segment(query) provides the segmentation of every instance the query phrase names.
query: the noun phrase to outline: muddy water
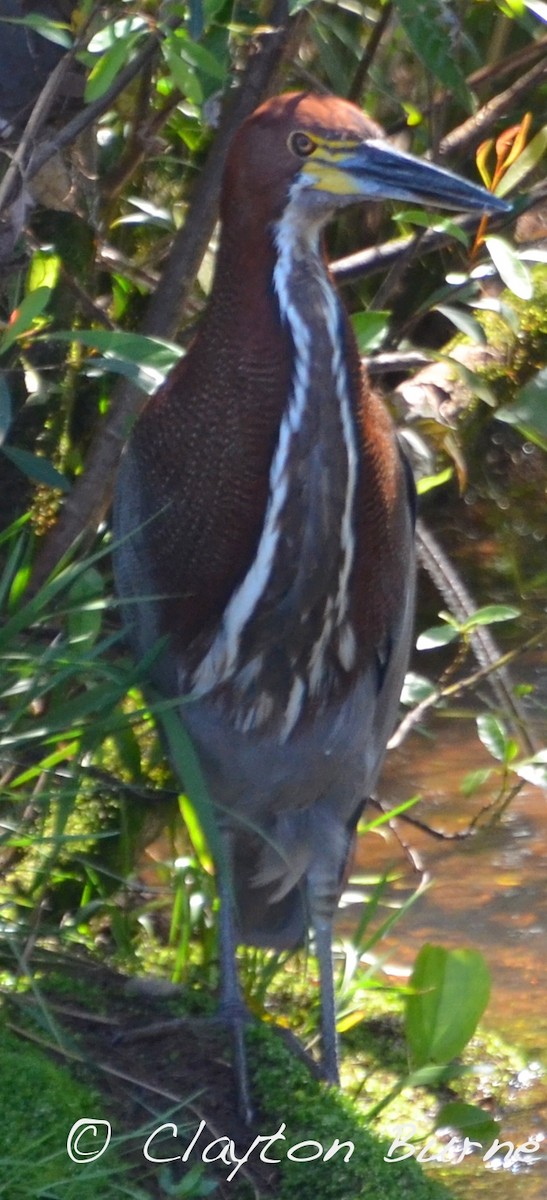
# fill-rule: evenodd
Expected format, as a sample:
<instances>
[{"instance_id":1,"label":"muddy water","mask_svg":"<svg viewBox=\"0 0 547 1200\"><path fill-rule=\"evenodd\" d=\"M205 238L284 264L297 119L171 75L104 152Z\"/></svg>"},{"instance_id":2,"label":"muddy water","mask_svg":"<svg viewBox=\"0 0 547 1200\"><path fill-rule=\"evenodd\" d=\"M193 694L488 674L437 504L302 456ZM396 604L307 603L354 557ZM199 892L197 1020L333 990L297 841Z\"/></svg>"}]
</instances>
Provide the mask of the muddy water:
<instances>
[{"instance_id":1,"label":"muddy water","mask_svg":"<svg viewBox=\"0 0 547 1200\"><path fill-rule=\"evenodd\" d=\"M524 1051L527 1070L516 1080L511 1099L501 1114L503 1138L523 1145L533 1133L547 1133L547 799L541 790L526 784L500 823L475 835L457 840L438 840L399 820L397 830L435 882L396 928L387 945L390 966L396 974L410 965L425 940L451 947L476 947L486 956L493 978L492 996L484 1024ZM424 798L412 814L446 836L464 833L476 811L491 799L496 790L491 780L474 799L465 799L459 788L466 772L493 764L474 733L471 721L443 721L430 728L431 738L413 736L400 751L390 755L381 784L381 795L392 805L418 793ZM472 1200L547 1200L547 1139L544 1151L530 1169L487 1168L478 1160L468 1160L463 1167L443 1167L444 1179L457 1195ZM393 833L363 839L356 871L395 864L404 871L400 886L403 895L417 878Z\"/></svg>"}]
</instances>

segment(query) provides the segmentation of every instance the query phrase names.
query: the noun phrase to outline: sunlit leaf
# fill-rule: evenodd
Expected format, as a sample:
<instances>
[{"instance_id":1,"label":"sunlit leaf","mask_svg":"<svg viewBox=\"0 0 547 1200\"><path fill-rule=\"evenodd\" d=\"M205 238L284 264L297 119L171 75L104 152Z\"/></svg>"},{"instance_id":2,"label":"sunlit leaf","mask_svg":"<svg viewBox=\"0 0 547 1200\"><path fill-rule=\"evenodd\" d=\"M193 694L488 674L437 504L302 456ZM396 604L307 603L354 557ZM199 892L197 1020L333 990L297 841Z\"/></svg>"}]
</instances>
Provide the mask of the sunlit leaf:
<instances>
[{"instance_id":1,"label":"sunlit leaf","mask_svg":"<svg viewBox=\"0 0 547 1200\"><path fill-rule=\"evenodd\" d=\"M489 235L484 240L499 275L503 282L515 295L524 300L530 300L533 294L533 284L529 271L522 262L517 251L503 238L497 235Z\"/></svg>"},{"instance_id":2,"label":"sunlit leaf","mask_svg":"<svg viewBox=\"0 0 547 1200\"><path fill-rule=\"evenodd\" d=\"M437 626L431 627L418 636L416 647L419 651L424 650L437 649L454 641L459 637L459 631L448 625Z\"/></svg>"},{"instance_id":3,"label":"sunlit leaf","mask_svg":"<svg viewBox=\"0 0 547 1200\"><path fill-rule=\"evenodd\" d=\"M527 760L519 763L515 765L514 769L519 777L541 788L547 788L547 749L543 749Z\"/></svg>"},{"instance_id":4,"label":"sunlit leaf","mask_svg":"<svg viewBox=\"0 0 547 1200\"><path fill-rule=\"evenodd\" d=\"M497 760L502 762L506 760L508 740L506 729L502 721L491 713L482 713L477 718L477 729L480 740L491 755Z\"/></svg>"},{"instance_id":5,"label":"sunlit leaf","mask_svg":"<svg viewBox=\"0 0 547 1200\"><path fill-rule=\"evenodd\" d=\"M66 342L74 341L97 350L106 355L137 364L153 367L160 371L167 372L183 355L182 349L174 343L164 340L126 331L92 330L75 330L73 331L57 331L48 336L48 340L56 340Z\"/></svg>"},{"instance_id":6,"label":"sunlit leaf","mask_svg":"<svg viewBox=\"0 0 547 1200\"><path fill-rule=\"evenodd\" d=\"M376 311L369 310L356 313L351 317L351 321L360 353L365 354L382 346L387 335L391 313L387 311L376 310Z\"/></svg>"},{"instance_id":7,"label":"sunlit leaf","mask_svg":"<svg viewBox=\"0 0 547 1200\"><path fill-rule=\"evenodd\" d=\"M435 694L437 689L431 681L425 677L415 672L408 671L405 678L401 696L401 703L406 706L412 707Z\"/></svg>"},{"instance_id":8,"label":"sunlit leaf","mask_svg":"<svg viewBox=\"0 0 547 1200\"><path fill-rule=\"evenodd\" d=\"M196 67L204 74L220 82L224 82L226 71L225 64L217 59L207 48L188 37L185 33L181 34L177 30L175 45L178 52L189 64Z\"/></svg>"},{"instance_id":9,"label":"sunlit leaf","mask_svg":"<svg viewBox=\"0 0 547 1200\"><path fill-rule=\"evenodd\" d=\"M51 295L51 288L39 287L27 295L17 309L12 313L10 321L0 340L0 355L9 349L18 338L28 333L32 328L34 321L45 311Z\"/></svg>"},{"instance_id":10,"label":"sunlit leaf","mask_svg":"<svg viewBox=\"0 0 547 1200\"><path fill-rule=\"evenodd\" d=\"M519 124L505 129L496 140L496 151L498 159L498 168L509 168L521 154L524 148L532 119L532 113L526 113Z\"/></svg>"},{"instance_id":11,"label":"sunlit leaf","mask_svg":"<svg viewBox=\"0 0 547 1200\"><path fill-rule=\"evenodd\" d=\"M62 260L58 254L39 249L32 255L27 281L28 293L32 292L44 287L51 291L57 285L62 267Z\"/></svg>"},{"instance_id":12,"label":"sunlit leaf","mask_svg":"<svg viewBox=\"0 0 547 1200\"><path fill-rule=\"evenodd\" d=\"M485 187L489 188L492 182L492 173L488 165L488 160L495 141L491 138L481 143L476 152L475 161Z\"/></svg>"},{"instance_id":13,"label":"sunlit leaf","mask_svg":"<svg viewBox=\"0 0 547 1200\"><path fill-rule=\"evenodd\" d=\"M426 494L430 491L450 481L454 475L454 471L452 467L448 467L434 475L424 476L417 481L416 486L416 491L419 496Z\"/></svg>"},{"instance_id":14,"label":"sunlit leaf","mask_svg":"<svg viewBox=\"0 0 547 1200\"><path fill-rule=\"evenodd\" d=\"M176 86L184 96L197 106L201 105L203 101L203 90L193 65L178 53L176 49L170 41L162 46L162 51Z\"/></svg>"},{"instance_id":15,"label":"sunlit leaf","mask_svg":"<svg viewBox=\"0 0 547 1200\"><path fill-rule=\"evenodd\" d=\"M467 631L471 630L476 626L486 626L491 624L515 619L521 616L521 610L511 605L499 604L490 604L482 607L474 612L463 624L462 628Z\"/></svg>"},{"instance_id":16,"label":"sunlit leaf","mask_svg":"<svg viewBox=\"0 0 547 1200\"><path fill-rule=\"evenodd\" d=\"M97 100L107 92L114 82L119 74L131 59L135 48L142 35L141 31L116 40L101 57L90 73L85 87L84 98L87 103Z\"/></svg>"},{"instance_id":17,"label":"sunlit leaf","mask_svg":"<svg viewBox=\"0 0 547 1200\"><path fill-rule=\"evenodd\" d=\"M0 16L0 28L3 23L24 26L34 30L47 40L59 45L66 49L70 48L72 44L72 39L67 25L51 19L40 13L34 12L20 18Z\"/></svg>"},{"instance_id":18,"label":"sunlit leaf","mask_svg":"<svg viewBox=\"0 0 547 1200\"><path fill-rule=\"evenodd\" d=\"M543 126L524 149L516 161L509 167L496 187L495 191L496 195L503 197L522 183L525 177L543 161L547 148L547 126Z\"/></svg>"},{"instance_id":19,"label":"sunlit leaf","mask_svg":"<svg viewBox=\"0 0 547 1200\"><path fill-rule=\"evenodd\" d=\"M423 122L423 114L415 105L407 101L402 104L403 109L407 117L407 125L411 128L418 126Z\"/></svg>"},{"instance_id":20,"label":"sunlit leaf","mask_svg":"<svg viewBox=\"0 0 547 1200\"><path fill-rule=\"evenodd\" d=\"M437 357L439 361L445 362L450 365L455 375L461 378L471 393L482 400L491 407L495 407L496 401L492 389L483 377L452 356L439 354Z\"/></svg>"},{"instance_id":21,"label":"sunlit leaf","mask_svg":"<svg viewBox=\"0 0 547 1200\"><path fill-rule=\"evenodd\" d=\"M467 949L448 950L440 946L425 944L418 954L410 982L413 992L407 996L405 1027L413 1068L421 1068L431 1064L447 1064L463 1050L472 1036L488 1002L490 990L490 975L483 957L478 951Z\"/></svg>"},{"instance_id":22,"label":"sunlit leaf","mask_svg":"<svg viewBox=\"0 0 547 1200\"><path fill-rule=\"evenodd\" d=\"M469 234L457 224L452 217L440 218L436 213L427 213L420 209L406 209L394 213L394 220L403 225L413 225L439 232L445 233L453 237L467 248L469 241Z\"/></svg>"},{"instance_id":23,"label":"sunlit leaf","mask_svg":"<svg viewBox=\"0 0 547 1200\"><path fill-rule=\"evenodd\" d=\"M123 18L108 25L93 35L85 49L92 54L103 54L122 41L137 32L141 32L149 27L147 21L142 17L135 16L133 17Z\"/></svg>"}]
</instances>

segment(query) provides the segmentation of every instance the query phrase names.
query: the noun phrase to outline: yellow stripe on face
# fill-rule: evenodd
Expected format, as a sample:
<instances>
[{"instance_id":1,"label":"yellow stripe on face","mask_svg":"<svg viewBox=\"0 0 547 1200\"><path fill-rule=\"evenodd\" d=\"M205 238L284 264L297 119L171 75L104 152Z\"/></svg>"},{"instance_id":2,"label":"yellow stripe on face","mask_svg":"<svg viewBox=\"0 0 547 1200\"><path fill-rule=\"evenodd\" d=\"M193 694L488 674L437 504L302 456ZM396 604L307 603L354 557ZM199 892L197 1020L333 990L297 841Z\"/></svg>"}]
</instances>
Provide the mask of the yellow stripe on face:
<instances>
[{"instance_id":1,"label":"yellow stripe on face","mask_svg":"<svg viewBox=\"0 0 547 1200\"><path fill-rule=\"evenodd\" d=\"M314 138L309 134L316 145L316 151L302 164L301 173L310 179L314 188L338 195L359 195L361 190L359 186L348 171L341 166L351 153L356 151L361 145L360 139L351 138L341 139Z\"/></svg>"},{"instance_id":2,"label":"yellow stripe on face","mask_svg":"<svg viewBox=\"0 0 547 1200\"><path fill-rule=\"evenodd\" d=\"M360 195L362 190L357 180L347 171L336 166L334 162L307 159L301 173L310 179L314 188L336 195ZM347 156L347 152L338 156L342 159Z\"/></svg>"}]
</instances>

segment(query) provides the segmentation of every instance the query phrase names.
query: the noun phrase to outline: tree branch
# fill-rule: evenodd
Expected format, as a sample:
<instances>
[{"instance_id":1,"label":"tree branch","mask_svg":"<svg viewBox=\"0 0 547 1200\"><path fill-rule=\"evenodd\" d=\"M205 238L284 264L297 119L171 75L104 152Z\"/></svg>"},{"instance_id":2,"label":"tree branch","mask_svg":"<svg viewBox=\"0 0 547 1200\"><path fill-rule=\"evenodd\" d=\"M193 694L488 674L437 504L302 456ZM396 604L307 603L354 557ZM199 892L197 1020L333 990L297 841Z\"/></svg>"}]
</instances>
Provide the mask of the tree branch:
<instances>
[{"instance_id":1,"label":"tree branch","mask_svg":"<svg viewBox=\"0 0 547 1200\"><path fill-rule=\"evenodd\" d=\"M217 133L204 168L197 182L186 221L174 240L172 250L157 291L150 301L141 329L147 335L168 337L176 331L182 309L210 239L217 217L221 180L228 147L235 131L243 119L250 114L265 95L284 52L289 24L287 0L276 0L272 7L269 30L256 38L255 47L248 60L240 88L228 96ZM134 418L145 399L127 380L122 380L116 389L111 408L90 449L85 471L77 481L55 526L37 559L33 575L33 589L41 585L74 543L86 531L95 530L109 508L114 477L123 446Z\"/></svg>"},{"instance_id":2,"label":"tree branch","mask_svg":"<svg viewBox=\"0 0 547 1200\"><path fill-rule=\"evenodd\" d=\"M464 153L470 150L475 143L487 136L497 121L522 99L533 87L537 86L547 78L547 48L545 48L542 60L518 79L508 88L499 94L486 104L475 114L453 130L442 139L439 146L439 157L444 158L455 153Z\"/></svg>"}]
</instances>

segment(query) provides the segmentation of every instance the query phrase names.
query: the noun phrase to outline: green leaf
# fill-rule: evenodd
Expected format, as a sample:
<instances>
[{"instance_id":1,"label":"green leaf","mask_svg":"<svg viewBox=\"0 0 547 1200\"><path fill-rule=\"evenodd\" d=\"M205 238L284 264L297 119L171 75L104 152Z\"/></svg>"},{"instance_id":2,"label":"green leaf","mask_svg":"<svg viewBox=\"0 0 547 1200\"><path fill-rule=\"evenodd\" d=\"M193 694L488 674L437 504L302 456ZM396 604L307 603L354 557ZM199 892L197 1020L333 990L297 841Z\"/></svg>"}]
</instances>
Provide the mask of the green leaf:
<instances>
[{"instance_id":1,"label":"green leaf","mask_svg":"<svg viewBox=\"0 0 547 1200\"><path fill-rule=\"evenodd\" d=\"M112 735L112 740L119 758L121 766L130 776L133 781L139 781L142 777L142 765L140 744L131 726L127 724L126 728L118 728Z\"/></svg>"},{"instance_id":2,"label":"green leaf","mask_svg":"<svg viewBox=\"0 0 547 1200\"><path fill-rule=\"evenodd\" d=\"M213 55L207 48L188 37L185 31L177 31L173 38L174 50L192 66L197 68L205 75L223 84L226 74L226 66Z\"/></svg>"},{"instance_id":3,"label":"green leaf","mask_svg":"<svg viewBox=\"0 0 547 1200\"><path fill-rule=\"evenodd\" d=\"M382 346L388 331L391 313L387 311L375 310L357 312L351 317L351 321L360 353L365 354Z\"/></svg>"},{"instance_id":4,"label":"green leaf","mask_svg":"<svg viewBox=\"0 0 547 1200\"><path fill-rule=\"evenodd\" d=\"M121 71L130 60L137 43L142 38L142 32L140 31L116 40L112 45L101 57L90 73L86 85L84 95L85 102L89 103L102 97L110 88Z\"/></svg>"},{"instance_id":5,"label":"green leaf","mask_svg":"<svg viewBox=\"0 0 547 1200\"><path fill-rule=\"evenodd\" d=\"M173 366L179 361L183 354L181 348L173 343L139 334L121 331L97 330L55 332L48 336L48 341L77 342L103 353L108 361L104 363L100 359L96 360L97 366L123 374L138 384L148 394L152 394L162 383ZM93 365L95 360L91 359L89 364Z\"/></svg>"},{"instance_id":6,"label":"green leaf","mask_svg":"<svg viewBox=\"0 0 547 1200\"><path fill-rule=\"evenodd\" d=\"M93 35L87 46L87 51L92 54L103 54L107 52L114 46L125 40L135 33L143 31L150 27L144 17L135 16L120 19L106 26Z\"/></svg>"},{"instance_id":7,"label":"green leaf","mask_svg":"<svg viewBox=\"0 0 547 1200\"><path fill-rule=\"evenodd\" d=\"M440 218L438 214L424 212L420 209L409 209L394 213L394 220L401 224L414 225L451 235L467 248L469 244L469 234L463 229L451 217Z\"/></svg>"},{"instance_id":8,"label":"green leaf","mask_svg":"<svg viewBox=\"0 0 547 1200\"><path fill-rule=\"evenodd\" d=\"M547 125L542 127L521 153L516 160L508 169L497 186L495 193L498 197L503 197L509 192L518 186L526 176L540 164L544 158L547 148Z\"/></svg>"},{"instance_id":9,"label":"green leaf","mask_svg":"<svg viewBox=\"0 0 547 1200\"><path fill-rule=\"evenodd\" d=\"M401 703L405 706L412 707L433 695L437 689L429 679L415 672L409 671L405 677L403 688L401 695Z\"/></svg>"},{"instance_id":10,"label":"green leaf","mask_svg":"<svg viewBox=\"0 0 547 1200\"><path fill-rule=\"evenodd\" d=\"M78 642L79 646L84 650L92 645L97 641L102 627L104 604L104 584L102 575L96 567L88 567L74 582L68 592L68 599L70 606L67 616L67 625L70 642ZM100 600L100 604L95 603Z\"/></svg>"},{"instance_id":11,"label":"green leaf","mask_svg":"<svg viewBox=\"0 0 547 1200\"><path fill-rule=\"evenodd\" d=\"M435 1122L435 1129L440 1130L447 1128L454 1129L471 1140L476 1140L489 1145L499 1133L500 1124L492 1118L491 1114L476 1105L469 1104L462 1101L454 1101L444 1104L437 1115Z\"/></svg>"},{"instance_id":12,"label":"green leaf","mask_svg":"<svg viewBox=\"0 0 547 1200\"><path fill-rule=\"evenodd\" d=\"M31 13L22 18L0 17L0 23L6 23L24 26L33 29L46 39L67 49L73 45L68 25L53 20L39 13Z\"/></svg>"},{"instance_id":13,"label":"green leaf","mask_svg":"<svg viewBox=\"0 0 547 1200\"><path fill-rule=\"evenodd\" d=\"M521 616L521 610L513 606L501 604L492 604L484 606L477 610L463 623L462 628L466 632L471 630L477 626L487 626L494 623L498 623L515 619Z\"/></svg>"},{"instance_id":14,"label":"green leaf","mask_svg":"<svg viewBox=\"0 0 547 1200\"><path fill-rule=\"evenodd\" d=\"M468 86L463 72L457 63L442 0L395 0L395 6L402 26L415 52L428 71L450 92L457 98L464 108L472 112L475 106L474 98Z\"/></svg>"},{"instance_id":15,"label":"green leaf","mask_svg":"<svg viewBox=\"0 0 547 1200\"><path fill-rule=\"evenodd\" d=\"M436 649L449 644L454 641L460 636L459 630L447 625L443 625L429 628L419 636L416 643L416 647L419 651L424 650Z\"/></svg>"},{"instance_id":16,"label":"green leaf","mask_svg":"<svg viewBox=\"0 0 547 1200\"><path fill-rule=\"evenodd\" d=\"M487 338L484 330L482 326L472 314L467 309L454 305L437 304L434 309L445 316L455 327L472 341L477 344L486 344Z\"/></svg>"},{"instance_id":17,"label":"green leaf","mask_svg":"<svg viewBox=\"0 0 547 1200\"><path fill-rule=\"evenodd\" d=\"M29 478L53 488L66 492L70 491L70 485L66 478L47 460L22 449L4 445L1 452Z\"/></svg>"},{"instance_id":18,"label":"green leaf","mask_svg":"<svg viewBox=\"0 0 547 1200\"><path fill-rule=\"evenodd\" d=\"M466 775L460 785L460 792L466 796L471 796L482 786L488 781L492 774L492 768L483 768L472 771Z\"/></svg>"},{"instance_id":19,"label":"green leaf","mask_svg":"<svg viewBox=\"0 0 547 1200\"><path fill-rule=\"evenodd\" d=\"M513 249L505 239L497 235L491 235L485 238L485 243L498 273L501 279L508 289L521 299L528 300L532 298L533 292L533 284L529 271L521 260L518 252Z\"/></svg>"},{"instance_id":20,"label":"green leaf","mask_svg":"<svg viewBox=\"0 0 547 1200\"><path fill-rule=\"evenodd\" d=\"M181 347L169 341L131 332L103 330L59 331L49 335L52 340L76 341L99 350L103 353L108 354L141 364L148 364L160 368L170 368L184 355Z\"/></svg>"},{"instance_id":21,"label":"green leaf","mask_svg":"<svg viewBox=\"0 0 547 1200\"><path fill-rule=\"evenodd\" d=\"M507 749L509 741L505 727L500 719L492 714L486 713L477 716L477 728L479 739L491 755L498 761L505 762L507 757Z\"/></svg>"},{"instance_id":22,"label":"green leaf","mask_svg":"<svg viewBox=\"0 0 547 1200\"><path fill-rule=\"evenodd\" d=\"M162 51L175 85L183 96L199 107L203 101L203 89L193 66L184 59L170 41L162 46Z\"/></svg>"},{"instance_id":23,"label":"green leaf","mask_svg":"<svg viewBox=\"0 0 547 1200\"><path fill-rule=\"evenodd\" d=\"M496 418L506 423L517 427L524 437L540 445L547 450L547 367L539 371L517 394L515 401L510 405L499 408L495 414Z\"/></svg>"},{"instance_id":24,"label":"green leaf","mask_svg":"<svg viewBox=\"0 0 547 1200\"><path fill-rule=\"evenodd\" d=\"M430 491L448 482L453 478L454 470L452 467L448 467L434 475L424 476L417 481L416 485L416 489L418 496L426 494Z\"/></svg>"},{"instance_id":25,"label":"green leaf","mask_svg":"<svg viewBox=\"0 0 547 1200\"><path fill-rule=\"evenodd\" d=\"M0 355L9 349L18 338L26 334L32 329L33 323L44 311L49 301L51 294L51 289L47 287L39 287L27 295L19 306L12 314L10 322L0 340Z\"/></svg>"},{"instance_id":26,"label":"green leaf","mask_svg":"<svg viewBox=\"0 0 547 1200\"><path fill-rule=\"evenodd\" d=\"M462 1052L475 1031L478 1022L486 1007L490 991L490 975L483 956L477 951L468 949L448 950L440 946L425 944L418 954L410 982L413 991L407 996L405 1026L413 1069L449 1063Z\"/></svg>"},{"instance_id":27,"label":"green leaf","mask_svg":"<svg viewBox=\"0 0 547 1200\"><path fill-rule=\"evenodd\" d=\"M29 293L36 291L42 287L47 288L50 292L57 285L62 267L62 260L58 254L43 250L36 250L32 257L27 280L27 289Z\"/></svg>"}]
</instances>

